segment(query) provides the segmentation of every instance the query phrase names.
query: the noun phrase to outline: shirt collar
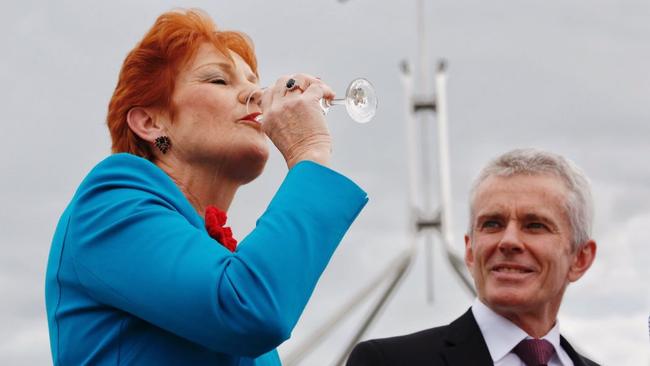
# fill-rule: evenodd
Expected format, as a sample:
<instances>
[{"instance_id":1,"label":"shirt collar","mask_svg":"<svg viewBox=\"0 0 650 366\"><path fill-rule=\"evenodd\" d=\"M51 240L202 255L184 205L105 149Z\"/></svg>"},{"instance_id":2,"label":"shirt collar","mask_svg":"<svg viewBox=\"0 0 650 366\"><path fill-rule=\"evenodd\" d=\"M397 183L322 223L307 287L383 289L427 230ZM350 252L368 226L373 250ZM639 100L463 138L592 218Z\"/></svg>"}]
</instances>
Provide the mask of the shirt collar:
<instances>
[{"instance_id":1,"label":"shirt collar","mask_svg":"<svg viewBox=\"0 0 650 366\"><path fill-rule=\"evenodd\" d=\"M554 346L556 352L554 357L558 357L561 365L574 365L568 354L564 350L561 346L560 341L559 321L557 318L554 327L542 338L548 341Z\"/></svg>"},{"instance_id":2,"label":"shirt collar","mask_svg":"<svg viewBox=\"0 0 650 366\"><path fill-rule=\"evenodd\" d=\"M526 333L507 319L496 313L484 304L477 298L472 305L472 312L480 329L493 361L496 362L501 359L511 351L513 347L526 337Z\"/></svg>"},{"instance_id":3,"label":"shirt collar","mask_svg":"<svg viewBox=\"0 0 650 366\"><path fill-rule=\"evenodd\" d=\"M502 359L522 340L527 338L532 339L528 334L509 320L495 312L484 304L477 297L472 305L472 312L480 329L494 363ZM555 324L551 330L542 338L548 341L554 346L557 356L564 365L570 364L570 359L560 346L559 322L556 320Z\"/></svg>"}]
</instances>

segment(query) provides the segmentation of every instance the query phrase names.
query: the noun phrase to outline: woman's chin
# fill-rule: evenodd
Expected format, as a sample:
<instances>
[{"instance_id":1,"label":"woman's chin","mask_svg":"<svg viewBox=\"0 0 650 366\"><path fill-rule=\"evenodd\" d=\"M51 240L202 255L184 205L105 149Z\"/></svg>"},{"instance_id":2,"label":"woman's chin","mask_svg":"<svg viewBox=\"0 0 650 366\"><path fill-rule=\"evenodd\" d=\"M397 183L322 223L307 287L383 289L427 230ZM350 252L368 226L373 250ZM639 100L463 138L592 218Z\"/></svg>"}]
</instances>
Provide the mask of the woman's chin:
<instances>
[{"instance_id":1,"label":"woman's chin","mask_svg":"<svg viewBox=\"0 0 650 366\"><path fill-rule=\"evenodd\" d=\"M242 153L235 159L234 159L231 171L236 179L243 184L248 183L257 178L263 171L269 156L268 146L260 147L252 148Z\"/></svg>"}]
</instances>

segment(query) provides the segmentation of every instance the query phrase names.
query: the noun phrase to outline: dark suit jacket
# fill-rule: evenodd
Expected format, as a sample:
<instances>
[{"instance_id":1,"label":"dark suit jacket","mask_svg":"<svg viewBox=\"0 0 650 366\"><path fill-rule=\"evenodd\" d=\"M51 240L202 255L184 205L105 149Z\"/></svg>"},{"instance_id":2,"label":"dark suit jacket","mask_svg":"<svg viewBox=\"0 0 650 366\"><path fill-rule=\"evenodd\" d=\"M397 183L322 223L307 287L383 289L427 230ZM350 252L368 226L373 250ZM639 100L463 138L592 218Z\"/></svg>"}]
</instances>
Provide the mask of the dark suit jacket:
<instances>
[{"instance_id":1,"label":"dark suit jacket","mask_svg":"<svg viewBox=\"0 0 650 366\"><path fill-rule=\"evenodd\" d=\"M403 336L365 341L358 344L353 350L348 359L347 366L388 366L401 365L416 366L420 365L435 366L441 365L452 366L483 366L494 365L481 332L470 309L465 314L446 326L442 326ZM575 366L599 366L596 363L578 354L565 339L561 336L561 345L570 357Z\"/></svg>"}]
</instances>

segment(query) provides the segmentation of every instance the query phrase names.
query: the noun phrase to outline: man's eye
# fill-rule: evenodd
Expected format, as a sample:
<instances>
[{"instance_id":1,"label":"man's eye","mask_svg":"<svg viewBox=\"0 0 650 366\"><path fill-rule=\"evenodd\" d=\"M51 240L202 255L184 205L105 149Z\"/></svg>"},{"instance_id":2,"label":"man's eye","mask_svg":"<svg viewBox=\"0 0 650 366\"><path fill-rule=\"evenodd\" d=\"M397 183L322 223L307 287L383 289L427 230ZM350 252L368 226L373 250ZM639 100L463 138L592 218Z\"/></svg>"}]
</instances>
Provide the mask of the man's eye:
<instances>
[{"instance_id":1,"label":"man's eye","mask_svg":"<svg viewBox=\"0 0 650 366\"><path fill-rule=\"evenodd\" d=\"M224 79L218 78L220 79L214 79L209 82L215 84L220 85L227 85L226 81Z\"/></svg>"},{"instance_id":2,"label":"man's eye","mask_svg":"<svg viewBox=\"0 0 650 366\"><path fill-rule=\"evenodd\" d=\"M543 230L547 228L545 224L537 222L531 222L533 223L529 223L525 226L529 229L534 230Z\"/></svg>"},{"instance_id":3,"label":"man's eye","mask_svg":"<svg viewBox=\"0 0 650 366\"><path fill-rule=\"evenodd\" d=\"M484 221L481 225L481 228L486 229L492 229L499 228L500 226L499 222L494 220L486 220L488 221Z\"/></svg>"}]
</instances>

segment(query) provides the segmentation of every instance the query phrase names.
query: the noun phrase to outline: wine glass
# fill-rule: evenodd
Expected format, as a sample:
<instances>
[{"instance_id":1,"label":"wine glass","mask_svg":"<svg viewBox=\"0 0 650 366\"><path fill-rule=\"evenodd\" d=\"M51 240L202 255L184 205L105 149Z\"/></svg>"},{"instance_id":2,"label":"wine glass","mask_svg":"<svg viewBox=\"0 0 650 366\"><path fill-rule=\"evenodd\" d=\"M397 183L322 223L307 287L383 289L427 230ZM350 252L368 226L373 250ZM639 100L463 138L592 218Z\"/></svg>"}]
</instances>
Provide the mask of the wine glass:
<instances>
[{"instance_id":1,"label":"wine glass","mask_svg":"<svg viewBox=\"0 0 650 366\"><path fill-rule=\"evenodd\" d=\"M346 90L345 98L325 99L320 99L320 105L324 114L327 114L332 106L344 105L348 114L354 122L365 123L371 121L375 114L377 109L378 101L374 86L367 80L363 78L356 78L348 86ZM246 104L247 112L249 109L249 103L254 92L247 97ZM261 123L263 117L261 114L257 119Z\"/></svg>"}]
</instances>

